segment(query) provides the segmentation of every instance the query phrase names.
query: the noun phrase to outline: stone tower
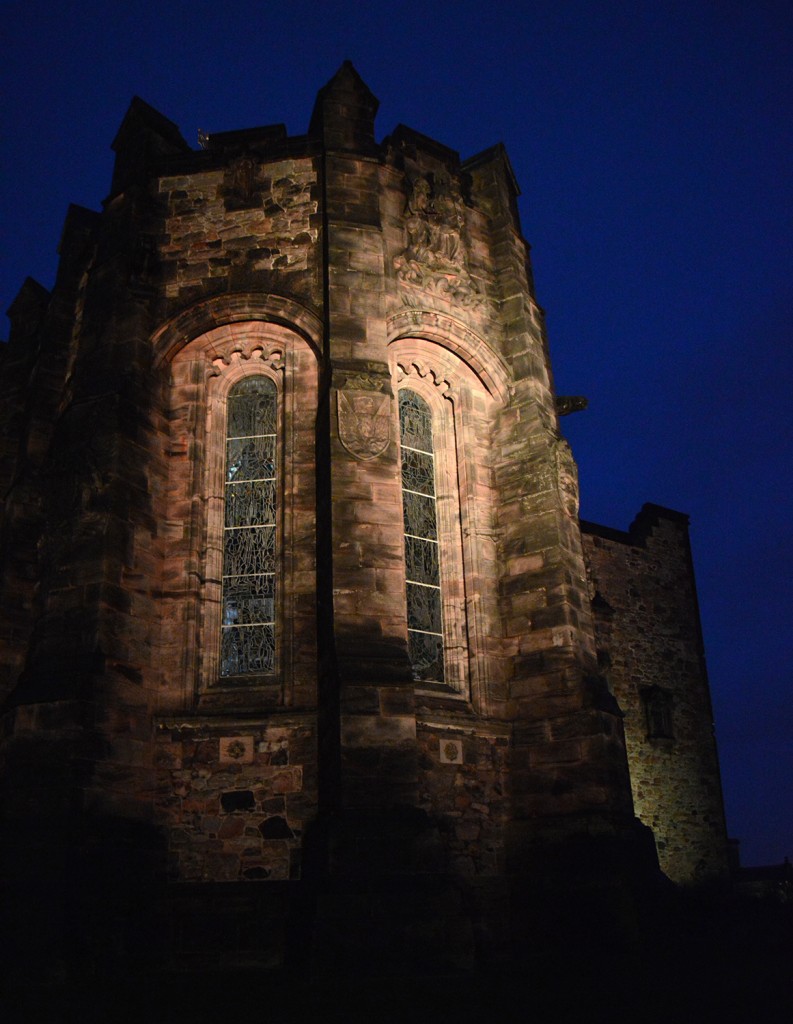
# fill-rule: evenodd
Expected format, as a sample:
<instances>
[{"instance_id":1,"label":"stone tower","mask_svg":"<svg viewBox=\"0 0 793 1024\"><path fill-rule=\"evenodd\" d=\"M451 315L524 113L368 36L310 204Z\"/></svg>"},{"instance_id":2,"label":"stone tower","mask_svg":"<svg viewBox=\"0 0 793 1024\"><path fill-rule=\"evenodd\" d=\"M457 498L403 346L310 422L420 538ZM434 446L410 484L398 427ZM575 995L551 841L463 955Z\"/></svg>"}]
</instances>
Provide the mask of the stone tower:
<instances>
[{"instance_id":1,"label":"stone tower","mask_svg":"<svg viewBox=\"0 0 793 1024\"><path fill-rule=\"evenodd\" d=\"M167 927L169 949L232 949L274 966L284 963L297 932L317 971L362 957L374 974L419 953L445 971L530 943L540 920L563 929L584 902L604 928L623 926L623 905L652 886L657 868L650 824L675 881L724 874L725 836L700 634L682 629L695 596L683 518L663 510L631 536L578 522L578 473L558 420L569 404L555 395L543 323L517 214L517 185L501 144L469 159L401 124L380 143L373 132L377 101L348 62L319 93L307 135L289 136L281 124L209 135L194 152L169 120L135 98L116 136L114 180L101 212L69 210L54 290L28 280L11 308L12 334L3 356L2 692L5 702L2 802L13 825L10 858L16 871L42 864L54 890L58 871L81 871L83 934L122 932L129 948L133 896ZM646 796L656 783L639 748L649 735L656 762L676 758L675 728L688 758L674 771L687 779L685 822L679 802ZM657 584L665 593L663 623L629 614L638 596ZM112 873L121 865L130 882L121 894ZM650 639L636 660L632 629ZM373 945L364 924L375 920L381 939ZM669 682L669 646L678 662Z\"/></svg>"}]
</instances>

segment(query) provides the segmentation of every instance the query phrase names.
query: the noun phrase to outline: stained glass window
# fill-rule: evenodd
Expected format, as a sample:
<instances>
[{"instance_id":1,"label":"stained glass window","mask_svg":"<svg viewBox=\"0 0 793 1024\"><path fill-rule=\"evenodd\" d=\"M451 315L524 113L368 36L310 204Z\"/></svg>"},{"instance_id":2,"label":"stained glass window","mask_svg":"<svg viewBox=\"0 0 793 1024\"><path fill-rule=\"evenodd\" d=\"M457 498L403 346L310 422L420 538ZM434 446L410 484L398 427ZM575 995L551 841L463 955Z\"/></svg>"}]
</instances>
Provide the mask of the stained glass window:
<instances>
[{"instance_id":1,"label":"stained glass window","mask_svg":"<svg viewBox=\"0 0 793 1024\"><path fill-rule=\"evenodd\" d=\"M277 398L275 383L266 376L250 376L238 382L229 393L227 410L222 616L220 677L273 673L275 664L276 510L276 432Z\"/></svg>"},{"instance_id":2,"label":"stained glass window","mask_svg":"<svg viewBox=\"0 0 793 1024\"><path fill-rule=\"evenodd\" d=\"M409 653L415 681L444 682L443 632L434 455L431 411L425 400L412 390L402 389L399 393L400 437L402 472L402 490L404 525Z\"/></svg>"}]
</instances>

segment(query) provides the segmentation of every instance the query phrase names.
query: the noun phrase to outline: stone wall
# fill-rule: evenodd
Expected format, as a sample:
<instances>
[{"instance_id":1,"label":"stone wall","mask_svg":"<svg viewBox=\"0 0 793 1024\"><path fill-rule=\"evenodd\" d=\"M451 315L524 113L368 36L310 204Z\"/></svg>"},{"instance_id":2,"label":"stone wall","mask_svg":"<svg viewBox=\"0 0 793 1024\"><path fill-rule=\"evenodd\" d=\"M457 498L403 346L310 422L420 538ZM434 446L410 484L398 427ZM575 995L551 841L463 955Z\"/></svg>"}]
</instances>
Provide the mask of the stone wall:
<instances>
[{"instance_id":1,"label":"stone wall","mask_svg":"<svg viewBox=\"0 0 793 1024\"><path fill-rule=\"evenodd\" d=\"M202 282L227 277L239 267L254 271L275 270L282 276L306 270L319 234L316 219L318 201L316 191L317 174L310 159L273 161L263 164L249 156L231 157L227 167L160 178L158 187L160 195L167 205L163 240L157 249L167 298L182 298Z\"/></svg>"},{"instance_id":2,"label":"stone wall","mask_svg":"<svg viewBox=\"0 0 793 1024\"><path fill-rule=\"evenodd\" d=\"M166 826L171 878L184 882L201 881L286 880L300 878L303 833L315 816L317 803L316 726L313 716L279 717L258 725L235 722L159 720L156 732L155 756L158 777L154 808L159 822Z\"/></svg>"},{"instance_id":3,"label":"stone wall","mask_svg":"<svg viewBox=\"0 0 793 1024\"><path fill-rule=\"evenodd\" d=\"M661 869L676 882L689 883L727 875L727 840L710 699L688 536L688 516L647 504L626 533L583 522L582 533L590 572L598 651L602 669L623 712L633 798L638 817L654 831Z\"/></svg>"},{"instance_id":4,"label":"stone wall","mask_svg":"<svg viewBox=\"0 0 793 1024\"><path fill-rule=\"evenodd\" d=\"M112 192L100 214L70 213L55 290L26 285L13 308L14 333L3 359L0 456L4 520L0 554L0 691L9 699L5 744L7 808L36 808L41 778L60 780L57 805L99 821L98 834L145 830L189 904L203 884L284 892L297 879L343 884L323 910L329 951L347 933L352 905L366 946L379 892L400 905L406 876L450 895L530 890L549 871L558 892L569 884L561 846L572 841L578 873L589 871L581 840L600 835L612 853L643 831L634 818L619 702L625 712L636 806L655 831L666 870L678 880L719 873L720 792L685 531L672 513L645 517L630 535L588 526L583 531L596 600L591 603L578 520L578 472L560 427L543 322L517 213L518 189L501 145L468 159L404 126L375 142L376 98L347 63L319 95L308 134L289 137L281 125L209 136L195 152L163 116L135 99L118 132ZM275 652L261 672L220 677L223 594L227 407L231 390L250 375L268 377L277 392L273 558L264 574L277 579L272 617ZM400 387L420 393L432 416L436 528L442 617L444 672L424 680L409 662L398 398ZM659 692L672 698L673 734L642 736L642 701ZM435 912L418 887L402 909L404 954ZM305 879L305 836L314 825L318 871ZM382 904L378 911L386 940L392 923ZM478 920L496 924L482 899Z\"/></svg>"},{"instance_id":5,"label":"stone wall","mask_svg":"<svg viewBox=\"0 0 793 1024\"><path fill-rule=\"evenodd\" d=\"M508 769L510 736L508 727L478 722L421 714L418 724L419 764L419 802L438 824L452 874L464 878L479 876L497 877L503 869L504 826L509 818Z\"/></svg>"}]
</instances>

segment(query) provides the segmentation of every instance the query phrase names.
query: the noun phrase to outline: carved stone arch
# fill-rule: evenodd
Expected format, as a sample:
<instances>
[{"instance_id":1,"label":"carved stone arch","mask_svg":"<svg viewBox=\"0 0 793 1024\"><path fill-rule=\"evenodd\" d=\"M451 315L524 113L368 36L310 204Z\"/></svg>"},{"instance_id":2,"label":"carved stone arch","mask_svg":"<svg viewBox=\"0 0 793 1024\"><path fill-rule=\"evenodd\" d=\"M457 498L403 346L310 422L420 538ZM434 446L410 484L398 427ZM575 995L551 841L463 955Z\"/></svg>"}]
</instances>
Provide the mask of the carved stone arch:
<instances>
[{"instance_id":1,"label":"carved stone arch","mask_svg":"<svg viewBox=\"0 0 793 1024\"><path fill-rule=\"evenodd\" d=\"M155 365L173 360L178 352L196 339L224 327L232 338L236 332L244 333L246 326L255 323L269 323L282 326L305 340L319 359L323 333L321 318L312 310L295 299L273 293L238 293L211 297L200 301L180 312L160 326L152 336Z\"/></svg>"},{"instance_id":2,"label":"carved stone arch","mask_svg":"<svg viewBox=\"0 0 793 1024\"><path fill-rule=\"evenodd\" d=\"M485 392L502 405L507 402L512 376L508 366L498 353L482 338L460 321L441 312L416 309L405 309L392 314L387 320L387 336L389 344L407 339L423 339L455 354L471 371L478 379Z\"/></svg>"}]
</instances>

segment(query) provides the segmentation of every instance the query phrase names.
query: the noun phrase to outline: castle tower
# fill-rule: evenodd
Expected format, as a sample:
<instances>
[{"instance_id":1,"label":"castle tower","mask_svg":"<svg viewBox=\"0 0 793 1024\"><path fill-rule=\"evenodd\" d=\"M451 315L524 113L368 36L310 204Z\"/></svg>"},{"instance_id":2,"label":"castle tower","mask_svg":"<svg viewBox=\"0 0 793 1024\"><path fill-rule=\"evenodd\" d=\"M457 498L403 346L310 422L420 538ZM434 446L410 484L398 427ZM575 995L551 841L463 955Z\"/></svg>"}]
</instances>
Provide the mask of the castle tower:
<instances>
[{"instance_id":1,"label":"castle tower","mask_svg":"<svg viewBox=\"0 0 793 1024\"><path fill-rule=\"evenodd\" d=\"M100 214L73 207L67 219L53 293L29 281L12 307L12 334L4 359L2 683L6 712L4 799L19 850L52 851L52 821L79 823L56 838L65 863L77 847L85 863L119 864L134 849L140 877L164 881L175 925L197 905L220 923L236 914L257 919L259 956L282 964L294 915L304 914L319 961L360 916L391 922L381 959L403 957L429 919L466 924L443 966L469 966L498 928L524 942L524 923L583 887L610 895L653 875L652 839L634 814L621 710L600 668L578 510L577 469L561 431L545 335L517 210L517 187L502 145L462 161L456 152L400 124L382 143L374 138L376 99L347 62L319 94L307 135L289 136L282 125L209 135L195 152L163 116L135 98L116 137L114 182ZM92 885L104 898L119 901L109 867Z\"/></svg>"}]
</instances>

